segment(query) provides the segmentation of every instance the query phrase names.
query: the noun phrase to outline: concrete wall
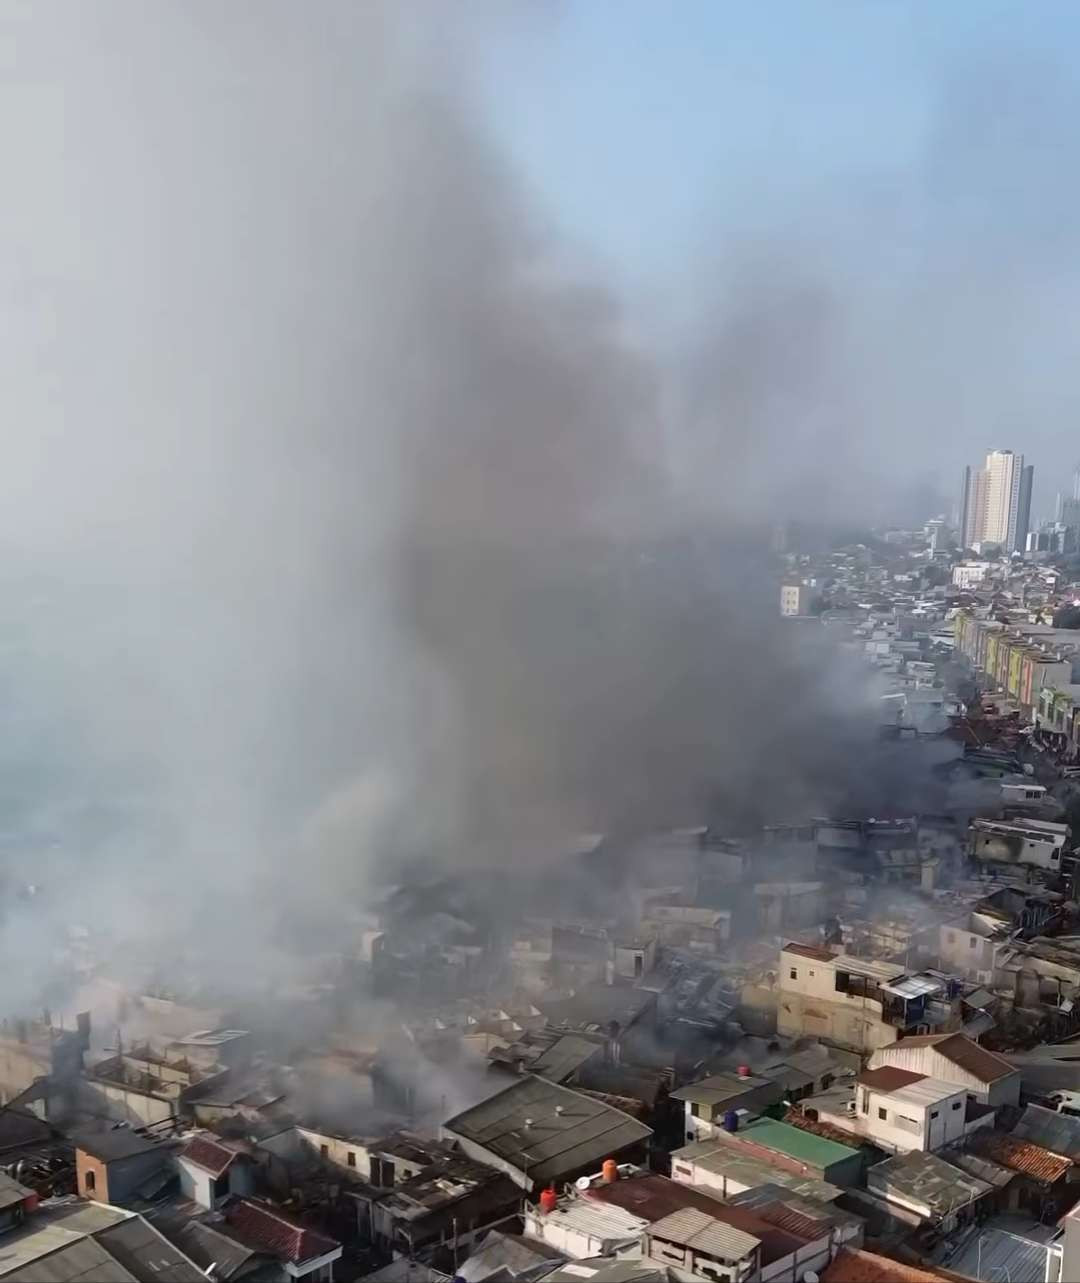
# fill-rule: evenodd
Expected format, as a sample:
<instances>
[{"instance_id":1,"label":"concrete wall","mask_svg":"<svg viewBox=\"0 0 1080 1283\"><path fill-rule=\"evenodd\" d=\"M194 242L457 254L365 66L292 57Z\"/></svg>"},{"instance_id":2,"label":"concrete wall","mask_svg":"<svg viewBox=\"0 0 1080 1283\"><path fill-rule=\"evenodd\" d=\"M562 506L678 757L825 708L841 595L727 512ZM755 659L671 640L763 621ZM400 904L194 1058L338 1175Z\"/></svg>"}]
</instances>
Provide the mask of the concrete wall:
<instances>
[{"instance_id":1,"label":"concrete wall","mask_svg":"<svg viewBox=\"0 0 1080 1283\"><path fill-rule=\"evenodd\" d=\"M366 1147L354 1140L342 1139L297 1126L295 1130L301 1142L311 1152L342 1170L346 1174L368 1182L371 1178L371 1154ZM395 1180L397 1180L397 1171L401 1165L395 1161Z\"/></svg>"},{"instance_id":2,"label":"concrete wall","mask_svg":"<svg viewBox=\"0 0 1080 1283\"><path fill-rule=\"evenodd\" d=\"M777 1033L790 1037L811 1036L864 1054L896 1041L898 1031L881 1020L880 1005L872 1000L844 995L844 1003L782 992L777 1006Z\"/></svg>"},{"instance_id":3,"label":"concrete wall","mask_svg":"<svg viewBox=\"0 0 1080 1283\"><path fill-rule=\"evenodd\" d=\"M939 927L939 960L942 969L984 984L991 983L995 956L995 944L979 933L972 931L964 924L949 923Z\"/></svg>"},{"instance_id":4,"label":"concrete wall","mask_svg":"<svg viewBox=\"0 0 1080 1283\"><path fill-rule=\"evenodd\" d=\"M78 1093L82 1104L92 1111L115 1121L126 1121L138 1126L146 1126L164 1121L176 1115L177 1100L164 1098L127 1087L88 1077L79 1082Z\"/></svg>"},{"instance_id":5,"label":"concrete wall","mask_svg":"<svg viewBox=\"0 0 1080 1283\"><path fill-rule=\"evenodd\" d=\"M124 1206L136 1199L138 1188L157 1172L172 1162L171 1151L150 1151L106 1163L83 1150L76 1149L76 1177L78 1194L96 1201ZM90 1188L90 1176L93 1176L93 1189Z\"/></svg>"},{"instance_id":6,"label":"concrete wall","mask_svg":"<svg viewBox=\"0 0 1080 1283\"><path fill-rule=\"evenodd\" d=\"M215 1180L211 1174L197 1164L181 1156L177 1161L181 1192L186 1197L210 1211L228 1195L248 1196L255 1192L254 1172L249 1162L235 1159L224 1175L224 1189L215 1194Z\"/></svg>"},{"instance_id":7,"label":"concrete wall","mask_svg":"<svg viewBox=\"0 0 1080 1283\"><path fill-rule=\"evenodd\" d=\"M37 1078L47 1076L52 1069L51 1044L40 1039L24 1042L13 1036L0 1037L0 1101L6 1103L30 1087Z\"/></svg>"},{"instance_id":8,"label":"concrete wall","mask_svg":"<svg viewBox=\"0 0 1080 1283\"><path fill-rule=\"evenodd\" d=\"M921 1106L863 1086L856 1086L857 1116L845 1124L849 1126L854 1122L859 1132L882 1147L895 1152L908 1152L914 1150L935 1150L963 1136L965 1131L965 1108L967 1091L959 1087L954 1095L928 1106ZM880 1110L885 1110L886 1118L880 1119Z\"/></svg>"}]
</instances>

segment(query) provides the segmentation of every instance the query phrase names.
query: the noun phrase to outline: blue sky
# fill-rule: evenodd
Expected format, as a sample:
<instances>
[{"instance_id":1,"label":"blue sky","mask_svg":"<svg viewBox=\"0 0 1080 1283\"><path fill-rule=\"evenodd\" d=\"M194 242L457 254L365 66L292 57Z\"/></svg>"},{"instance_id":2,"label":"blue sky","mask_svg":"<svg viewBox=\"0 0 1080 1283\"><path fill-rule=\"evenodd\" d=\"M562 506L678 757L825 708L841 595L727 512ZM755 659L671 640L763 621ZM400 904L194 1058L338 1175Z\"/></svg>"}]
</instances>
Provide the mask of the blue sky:
<instances>
[{"instance_id":1,"label":"blue sky","mask_svg":"<svg viewBox=\"0 0 1080 1283\"><path fill-rule=\"evenodd\" d=\"M755 210L755 197L809 192L826 201L842 200L845 178L911 172L921 153L929 119L951 74L975 57L1061 55L1080 35L1080 7L1062 3L1009 4L988 0L906 3L879 0L736 4L705 0L570 0L548 27L531 25L518 36L518 56L506 58L499 42L489 47L486 70L493 120L522 171L539 186L565 230L630 274L642 267L667 270L725 214L775 216L776 209Z\"/></svg>"},{"instance_id":2,"label":"blue sky","mask_svg":"<svg viewBox=\"0 0 1080 1283\"><path fill-rule=\"evenodd\" d=\"M1080 338L1077 195L1080 5L1053 1L1007 4L999 0L899 3L882 0L733 4L697 0L570 0L485 46L483 83L494 129L566 245L584 254L627 300L636 326L674 331L752 242L780 248L838 290L866 349L859 358L893 417L882 437L925 426L926 448L935 452L946 493L959 466L997 444L1025 451L1037 467L1036 503L1041 515L1080 451L1080 399L1072 355Z\"/></svg>"}]
</instances>

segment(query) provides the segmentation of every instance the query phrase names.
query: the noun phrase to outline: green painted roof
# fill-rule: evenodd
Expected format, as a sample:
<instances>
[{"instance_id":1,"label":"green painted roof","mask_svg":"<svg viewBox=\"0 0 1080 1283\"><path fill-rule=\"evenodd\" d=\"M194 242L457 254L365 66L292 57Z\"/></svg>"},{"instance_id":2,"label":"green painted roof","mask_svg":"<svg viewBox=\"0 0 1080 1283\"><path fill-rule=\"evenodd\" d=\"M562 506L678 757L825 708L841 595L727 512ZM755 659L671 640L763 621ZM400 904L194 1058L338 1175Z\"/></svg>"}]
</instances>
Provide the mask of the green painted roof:
<instances>
[{"instance_id":1,"label":"green painted roof","mask_svg":"<svg viewBox=\"0 0 1080 1283\"><path fill-rule=\"evenodd\" d=\"M765 1118L759 1118L740 1128L736 1135L806 1163L821 1167L825 1167L855 1156L858 1151L845 1145L803 1130L790 1124Z\"/></svg>"}]
</instances>

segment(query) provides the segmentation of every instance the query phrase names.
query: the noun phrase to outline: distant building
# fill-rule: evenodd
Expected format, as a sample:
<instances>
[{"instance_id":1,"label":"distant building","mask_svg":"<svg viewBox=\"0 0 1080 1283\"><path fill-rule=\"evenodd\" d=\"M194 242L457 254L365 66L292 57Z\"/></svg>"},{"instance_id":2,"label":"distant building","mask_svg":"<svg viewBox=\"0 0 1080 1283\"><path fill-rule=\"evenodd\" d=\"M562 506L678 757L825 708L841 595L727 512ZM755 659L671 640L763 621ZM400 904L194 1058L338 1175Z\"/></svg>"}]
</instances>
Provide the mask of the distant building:
<instances>
[{"instance_id":1,"label":"distant building","mask_svg":"<svg viewBox=\"0 0 1080 1283\"><path fill-rule=\"evenodd\" d=\"M982 583L991 567L991 563L986 561L960 563L953 568L952 577L953 585L962 589L968 589Z\"/></svg>"},{"instance_id":2,"label":"distant building","mask_svg":"<svg viewBox=\"0 0 1080 1283\"><path fill-rule=\"evenodd\" d=\"M786 584L781 587L781 598L780 607L781 615L785 617L796 617L808 613L809 601L809 590L803 584Z\"/></svg>"},{"instance_id":3,"label":"distant building","mask_svg":"<svg viewBox=\"0 0 1080 1283\"><path fill-rule=\"evenodd\" d=\"M993 450L987 453L983 469L965 468L962 491L962 545L966 547L995 543L1007 552L1024 550L1029 526L1033 467L1024 465L1024 456L1007 450Z\"/></svg>"}]
</instances>

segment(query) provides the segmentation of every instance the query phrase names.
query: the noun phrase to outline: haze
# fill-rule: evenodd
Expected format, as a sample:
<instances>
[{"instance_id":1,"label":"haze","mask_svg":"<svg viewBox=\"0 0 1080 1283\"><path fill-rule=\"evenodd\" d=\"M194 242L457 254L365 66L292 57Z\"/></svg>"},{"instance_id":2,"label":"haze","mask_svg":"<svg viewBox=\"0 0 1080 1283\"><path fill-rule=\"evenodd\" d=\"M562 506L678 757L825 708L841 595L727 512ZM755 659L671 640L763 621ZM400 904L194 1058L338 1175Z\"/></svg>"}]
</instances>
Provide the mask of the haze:
<instances>
[{"instance_id":1,"label":"haze","mask_svg":"<svg viewBox=\"0 0 1080 1283\"><path fill-rule=\"evenodd\" d=\"M753 186L743 186L733 217L701 186L685 243L651 245L649 219L633 203L580 220L529 132L512 127L530 93L542 114L579 7L476 6L453 28L426 22L426 6L258 3L8 3L1 5L4 459L0 480L2 757L0 821L8 875L44 886L45 907L5 931L10 977L50 954L42 921L89 920L168 958L197 954L208 971L243 953L263 980L290 966L281 917L300 916L316 937L363 908L368 888L406 858L459 866L549 859L573 834L738 818L801 814L866 784L866 690L850 673L781 630L761 571L772 523L788 515L872 521L950 501L958 462L1010 431L1043 473L1073 462L1059 439L1075 404L1067 353L1070 167L1032 161L1071 143L1073 82L1057 67L1036 66L1024 131L1004 130L986 101L999 77L1026 86L1030 64L1002 69L996 47L940 74L941 116L918 155L893 159L889 186L830 171L800 176L813 225L757 212ZM1061 215L1048 236L1028 180ZM1035 361L1025 340L1033 317L1048 341ZM28 1001L32 984L10 979L9 1003ZM757 157L763 194L783 178ZM1026 190L998 181L1015 159ZM777 82L775 111L798 113ZM646 244L646 281L629 252ZM521 88L497 104L516 68ZM646 110L618 122L629 136Z\"/></svg>"}]
</instances>

